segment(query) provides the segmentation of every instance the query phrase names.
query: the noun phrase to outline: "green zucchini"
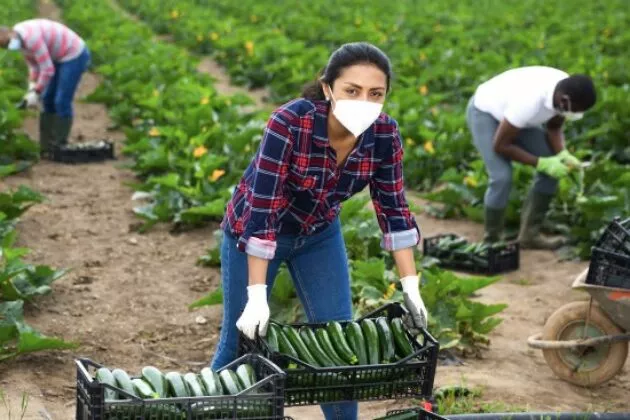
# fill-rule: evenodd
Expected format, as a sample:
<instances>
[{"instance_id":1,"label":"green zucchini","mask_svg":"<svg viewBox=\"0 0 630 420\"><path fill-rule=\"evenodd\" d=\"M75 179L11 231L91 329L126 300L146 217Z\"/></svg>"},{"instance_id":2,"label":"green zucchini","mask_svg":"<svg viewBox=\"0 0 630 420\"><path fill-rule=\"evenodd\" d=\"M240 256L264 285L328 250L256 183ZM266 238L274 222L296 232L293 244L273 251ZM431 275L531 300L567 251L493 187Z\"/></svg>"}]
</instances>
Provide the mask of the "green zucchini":
<instances>
[{"instance_id":1,"label":"green zucchini","mask_svg":"<svg viewBox=\"0 0 630 420\"><path fill-rule=\"evenodd\" d=\"M187 372L183 377L183 381L187 388L189 396L194 397L204 396L205 392L196 374L191 372Z\"/></svg>"},{"instance_id":2,"label":"green zucchini","mask_svg":"<svg viewBox=\"0 0 630 420\"><path fill-rule=\"evenodd\" d=\"M326 327L331 339L332 344L337 351L341 358L346 362L352 365L357 364L358 360L357 355L353 353L349 346L340 323L335 321L327 323Z\"/></svg>"},{"instance_id":3,"label":"green zucchini","mask_svg":"<svg viewBox=\"0 0 630 420\"><path fill-rule=\"evenodd\" d=\"M160 398L165 398L167 393L166 389L164 376L160 370L152 366L146 366L141 369L142 377L146 382L150 384L154 391L158 394Z\"/></svg>"},{"instance_id":4,"label":"green zucchini","mask_svg":"<svg viewBox=\"0 0 630 420\"><path fill-rule=\"evenodd\" d=\"M308 327L302 327L299 332L302 339L320 365L324 367L330 367L335 366L335 364L320 345L312 329Z\"/></svg>"},{"instance_id":5,"label":"green zucchini","mask_svg":"<svg viewBox=\"0 0 630 420\"><path fill-rule=\"evenodd\" d=\"M290 341L283 331L280 328L277 332L278 344L280 353L287 355L299 360L300 358L297 353Z\"/></svg>"},{"instance_id":6,"label":"green zucchini","mask_svg":"<svg viewBox=\"0 0 630 420\"><path fill-rule=\"evenodd\" d=\"M315 335L319 344L326 354L336 366L341 366L348 364L339 356L332 343L329 334L325 328L319 328L315 330Z\"/></svg>"},{"instance_id":7,"label":"green zucchini","mask_svg":"<svg viewBox=\"0 0 630 420\"><path fill-rule=\"evenodd\" d=\"M381 359L380 352L378 332L375 324L372 319L366 318L361 323L361 329L362 329L368 356L368 363L371 365L376 365L381 363Z\"/></svg>"},{"instance_id":8,"label":"green zucchini","mask_svg":"<svg viewBox=\"0 0 630 420\"><path fill-rule=\"evenodd\" d=\"M366 346L365 339L362 332L361 326L356 322L350 322L346 324L345 330L345 334L348 343L351 349L356 356L358 360L359 365L368 365L368 356Z\"/></svg>"},{"instance_id":9,"label":"green zucchini","mask_svg":"<svg viewBox=\"0 0 630 420\"><path fill-rule=\"evenodd\" d=\"M392 363L395 359L395 354L394 339L391 330L387 321L387 318L383 317L379 317L376 321L376 326L378 334L381 353L382 363Z\"/></svg>"},{"instance_id":10,"label":"green zucchini","mask_svg":"<svg viewBox=\"0 0 630 420\"><path fill-rule=\"evenodd\" d=\"M223 394L223 391L220 379L218 374L207 367L206 367L201 370L200 375L200 381L204 386L205 391L207 396L218 396Z\"/></svg>"},{"instance_id":11,"label":"green zucchini","mask_svg":"<svg viewBox=\"0 0 630 420\"><path fill-rule=\"evenodd\" d=\"M229 395L233 395L238 393L242 391L239 382L237 375L232 370L228 369L223 369L219 374L224 390L226 390Z\"/></svg>"},{"instance_id":12,"label":"green zucchini","mask_svg":"<svg viewBox=\"0 0 630 420\"><path fill-rule=\"evenodd\" d=\"M177 372L169 372L165 374L165 381L167 386L168 392L170 397L177 397L175 398L187 397L189 396L188 391L185 385L181 375Z\"/></svg>"},{"instance_id":13,"label":"green zucchini","mask_svg":"<svg viewBox=\"0 0 630 420\"><path fill-rule=\"evenodd\" d=\"M95 375L95 379L100 383L110 385L110 386L117 387L116 381L112 373L109 369L105 367L100 367L97 371ZM118 394L113 390L105 387L105 401L111 400L115 400Z\"/></svg>"},{"instance_id":14,"label":"green zucchini","mask_svg":"<svg viewBox=\"0 0 630 420\"><path fill-rule=\"evenodd\" d=\"M403 323L401 318L392 318L390 325L396 346L396 349L402 358L406 357L413 353L413 348L410 342L404 329Z\"/></svg>"},{"instance_id":15,"label":"green zucchini","mask_svg":"<svg viewBox=\"0 0 630 420\"><path fill-rule=\"evenodd\" d=\"M141 398L146 399L158 398L159 396L152 388L150 384L143 379L139 378L135 378L131 380L134 387L136 395Z\"/></svg>"},{"instance_id":16,"label":"green zucchini","mask_svg":"<svg viewBox=\"0 0 630 420\"><path fill-rule=\"evenodd\" d=\"M283 330L293 347L297 351L300 360L310 365L317 367L319 366L319 364L307 348L305 344L301 338L297 330L289 326L285 326Z\"/></svg>"},{"instance_id":17,"label":"green zucchini","mask_svg":"<svg viewBox=\"0 0 630 420\"><path fill-rule=\"evenodd\" d=\"M277 328L274 324L270 324L265 338L268 346L271 352L279 352L278 340L277 333Z\"/></svg>"},{"instance_id":18,"label":"green zucchini","mask_svg":"<svg viewBox=\"0 0 630 420\"><path fill-rule=\"evenodd\" d=\"M244 389L250 388L257 382L254 370L252 366L248 364L240 364L236 370L236 374L238 378Z\"/></svg>"},{"instance_id":19,"label":"green zucchini","mask_svg":"<svg viewBox=\"0 0 630 420\"><path fill-rule=\"evenodd\" d=\"M113 375L117 383L119 388L120 388L129 394L133 396L137 396L135 389L129 376L124 370L116 368L112 372Z\"/></svg>"}]
</instances>

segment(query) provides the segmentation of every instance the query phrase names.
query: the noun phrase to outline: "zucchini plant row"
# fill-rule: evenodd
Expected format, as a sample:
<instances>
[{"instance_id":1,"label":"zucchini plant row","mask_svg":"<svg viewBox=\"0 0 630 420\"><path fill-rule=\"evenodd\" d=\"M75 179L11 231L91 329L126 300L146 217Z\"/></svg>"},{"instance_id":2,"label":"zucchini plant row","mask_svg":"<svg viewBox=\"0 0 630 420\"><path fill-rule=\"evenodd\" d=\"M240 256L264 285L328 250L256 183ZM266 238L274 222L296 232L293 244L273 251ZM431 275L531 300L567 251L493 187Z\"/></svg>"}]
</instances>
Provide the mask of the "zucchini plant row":
<instances>
[{"instance_id":1,"label":"zucchini plant row","mask_svg":"<svg viewBox=\"0 0 630 420\"><path fill-rule=\"evenodd\" d=\"M103 366L96 371L95 379L99 382L121 389L130 394L144 399L161 398L170 398L233 395L253 386L257 381L253 367L248 364L240 364L236 370L224 369L218 373L213 371L209 367L204 368L198 373L189 372L184 374L172 371L164 374L158 369L152 366L146 366L142 368L141 377L131 378L123 369L115 369L111 371ZM126 399L126 396L106 387L105 394L106 401Z\"/></svg>"},{"instance_id":2,"label":"zucchini plant row","mask_svg":"<svg viewBox=\"0 0 630 420\"><path fill-rule=\"evenodd\" d=\"M324 327L314 328L308 326L294 327L288 325L282 326L275 324L270 324L265 340L268 347L273 352L290 356L312 366L321 367L388 364L406 357L414 352L412 344L405 331L401 318L394 318L390 321L385 316L374 319L367 319L345 323L345 328L340 322L328 322ZM288 368L294 368L296 364L290 364Z\"/></svg>"}]
</instances>

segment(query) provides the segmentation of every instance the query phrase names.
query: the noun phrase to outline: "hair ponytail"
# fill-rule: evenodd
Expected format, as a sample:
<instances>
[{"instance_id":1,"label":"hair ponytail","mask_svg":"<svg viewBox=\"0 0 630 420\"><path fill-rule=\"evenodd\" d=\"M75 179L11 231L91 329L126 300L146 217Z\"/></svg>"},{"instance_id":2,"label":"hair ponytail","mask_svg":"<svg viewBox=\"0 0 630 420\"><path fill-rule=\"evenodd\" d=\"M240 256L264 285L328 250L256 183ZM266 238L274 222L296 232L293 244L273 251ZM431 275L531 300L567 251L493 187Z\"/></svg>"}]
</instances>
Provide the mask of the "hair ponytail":
<instances>
[{"instance_id":1,"label":"hair ponytail","mask_svg":"<svg viewBox=\"0 0 630 420\"><path fill-rule=\"evenodd\" d=\"M302 97L309 100L325 100L326 98L321 84L322 80L322 76L326 69L322 69L318 74L316 80L311 81L305 84L302 89Z\"/></svg>"}]
</instances>

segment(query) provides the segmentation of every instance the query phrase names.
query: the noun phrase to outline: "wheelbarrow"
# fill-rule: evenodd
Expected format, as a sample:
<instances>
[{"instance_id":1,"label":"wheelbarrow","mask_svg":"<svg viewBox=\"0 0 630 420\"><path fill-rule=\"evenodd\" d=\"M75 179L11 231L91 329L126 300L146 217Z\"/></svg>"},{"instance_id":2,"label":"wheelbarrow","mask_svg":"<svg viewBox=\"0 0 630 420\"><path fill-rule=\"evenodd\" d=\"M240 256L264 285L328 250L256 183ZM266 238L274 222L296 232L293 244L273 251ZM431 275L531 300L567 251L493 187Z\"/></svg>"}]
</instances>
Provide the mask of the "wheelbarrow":
<instances>
[{"instance_id":1,"label":"wheelbarrow","mask_svg":"<svg viewBox=\"0 0 630 420\"><path fill-rule=\"evenodd\" d=\"M585 387L594 387L611 379L620 372L627 358L630 335L630 289L626 289L586 284L588 269L576 277L572 285L573 289L586 291L591 297L587 300L568 303L555 311L546 322L542 332L527 338L528 345L533 348L542 349L545 360L556 376L570 383Z\"/></svg>"}]
</instances>

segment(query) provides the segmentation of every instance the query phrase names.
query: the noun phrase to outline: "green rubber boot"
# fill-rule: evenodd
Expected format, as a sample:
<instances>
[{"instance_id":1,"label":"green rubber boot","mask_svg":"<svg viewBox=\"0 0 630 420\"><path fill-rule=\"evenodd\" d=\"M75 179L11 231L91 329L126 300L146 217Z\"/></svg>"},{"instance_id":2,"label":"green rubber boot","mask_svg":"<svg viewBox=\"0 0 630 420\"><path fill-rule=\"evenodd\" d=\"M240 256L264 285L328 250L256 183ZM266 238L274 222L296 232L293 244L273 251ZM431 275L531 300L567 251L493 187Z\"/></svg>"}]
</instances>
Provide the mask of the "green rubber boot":
<instances>
[{"instance_id":1,"label":"green rubber boot","mask_svg":"<svg viewBox=\"0 0 630 420\"><path fill-rule=\"evenodd\" d=\"M518 240L522 249L541 249L554 250L566 244L566 240L561 237L545 237L540 232L545 217L554 196L538 193L534 191L530 191L522 209L520 230Z\"/></svg>"},{"instance_id":2,"label":"green rubber boot","mask_svg":"<svg viewBox=\"0 0 630 420\"><path fill-rule=\"evenodd\" d=\"M54 128L54 138L53 147L59 147L67 145L73 121L72 117L62 117L55 115Z\"/></svg>"},{"instance_id":3,"label":"green rubber boot","mask_svg":"<svg viewBox=\"0 0 630 420\"><path fill-rule=\"evenodd\" d=\"M53 134L54 132L55 114L51 113L41 112L39 118L39 133L40 155L40 159L49 159L50 157L51 148L54 142Z\"/></svg>"},{"instance_id":4,"label":"green rubber boot","mask_svg":"<svg viewBox=\"0 0 630 420\"><path fill-rule=\"evenodd\" d=\"M505 209L493 209L485 206L485 218L484 216L485 233L483 241L487 243L495 243L501 241L503 238L503 234L505 219Z\"/></svg>"}]
</instances>

